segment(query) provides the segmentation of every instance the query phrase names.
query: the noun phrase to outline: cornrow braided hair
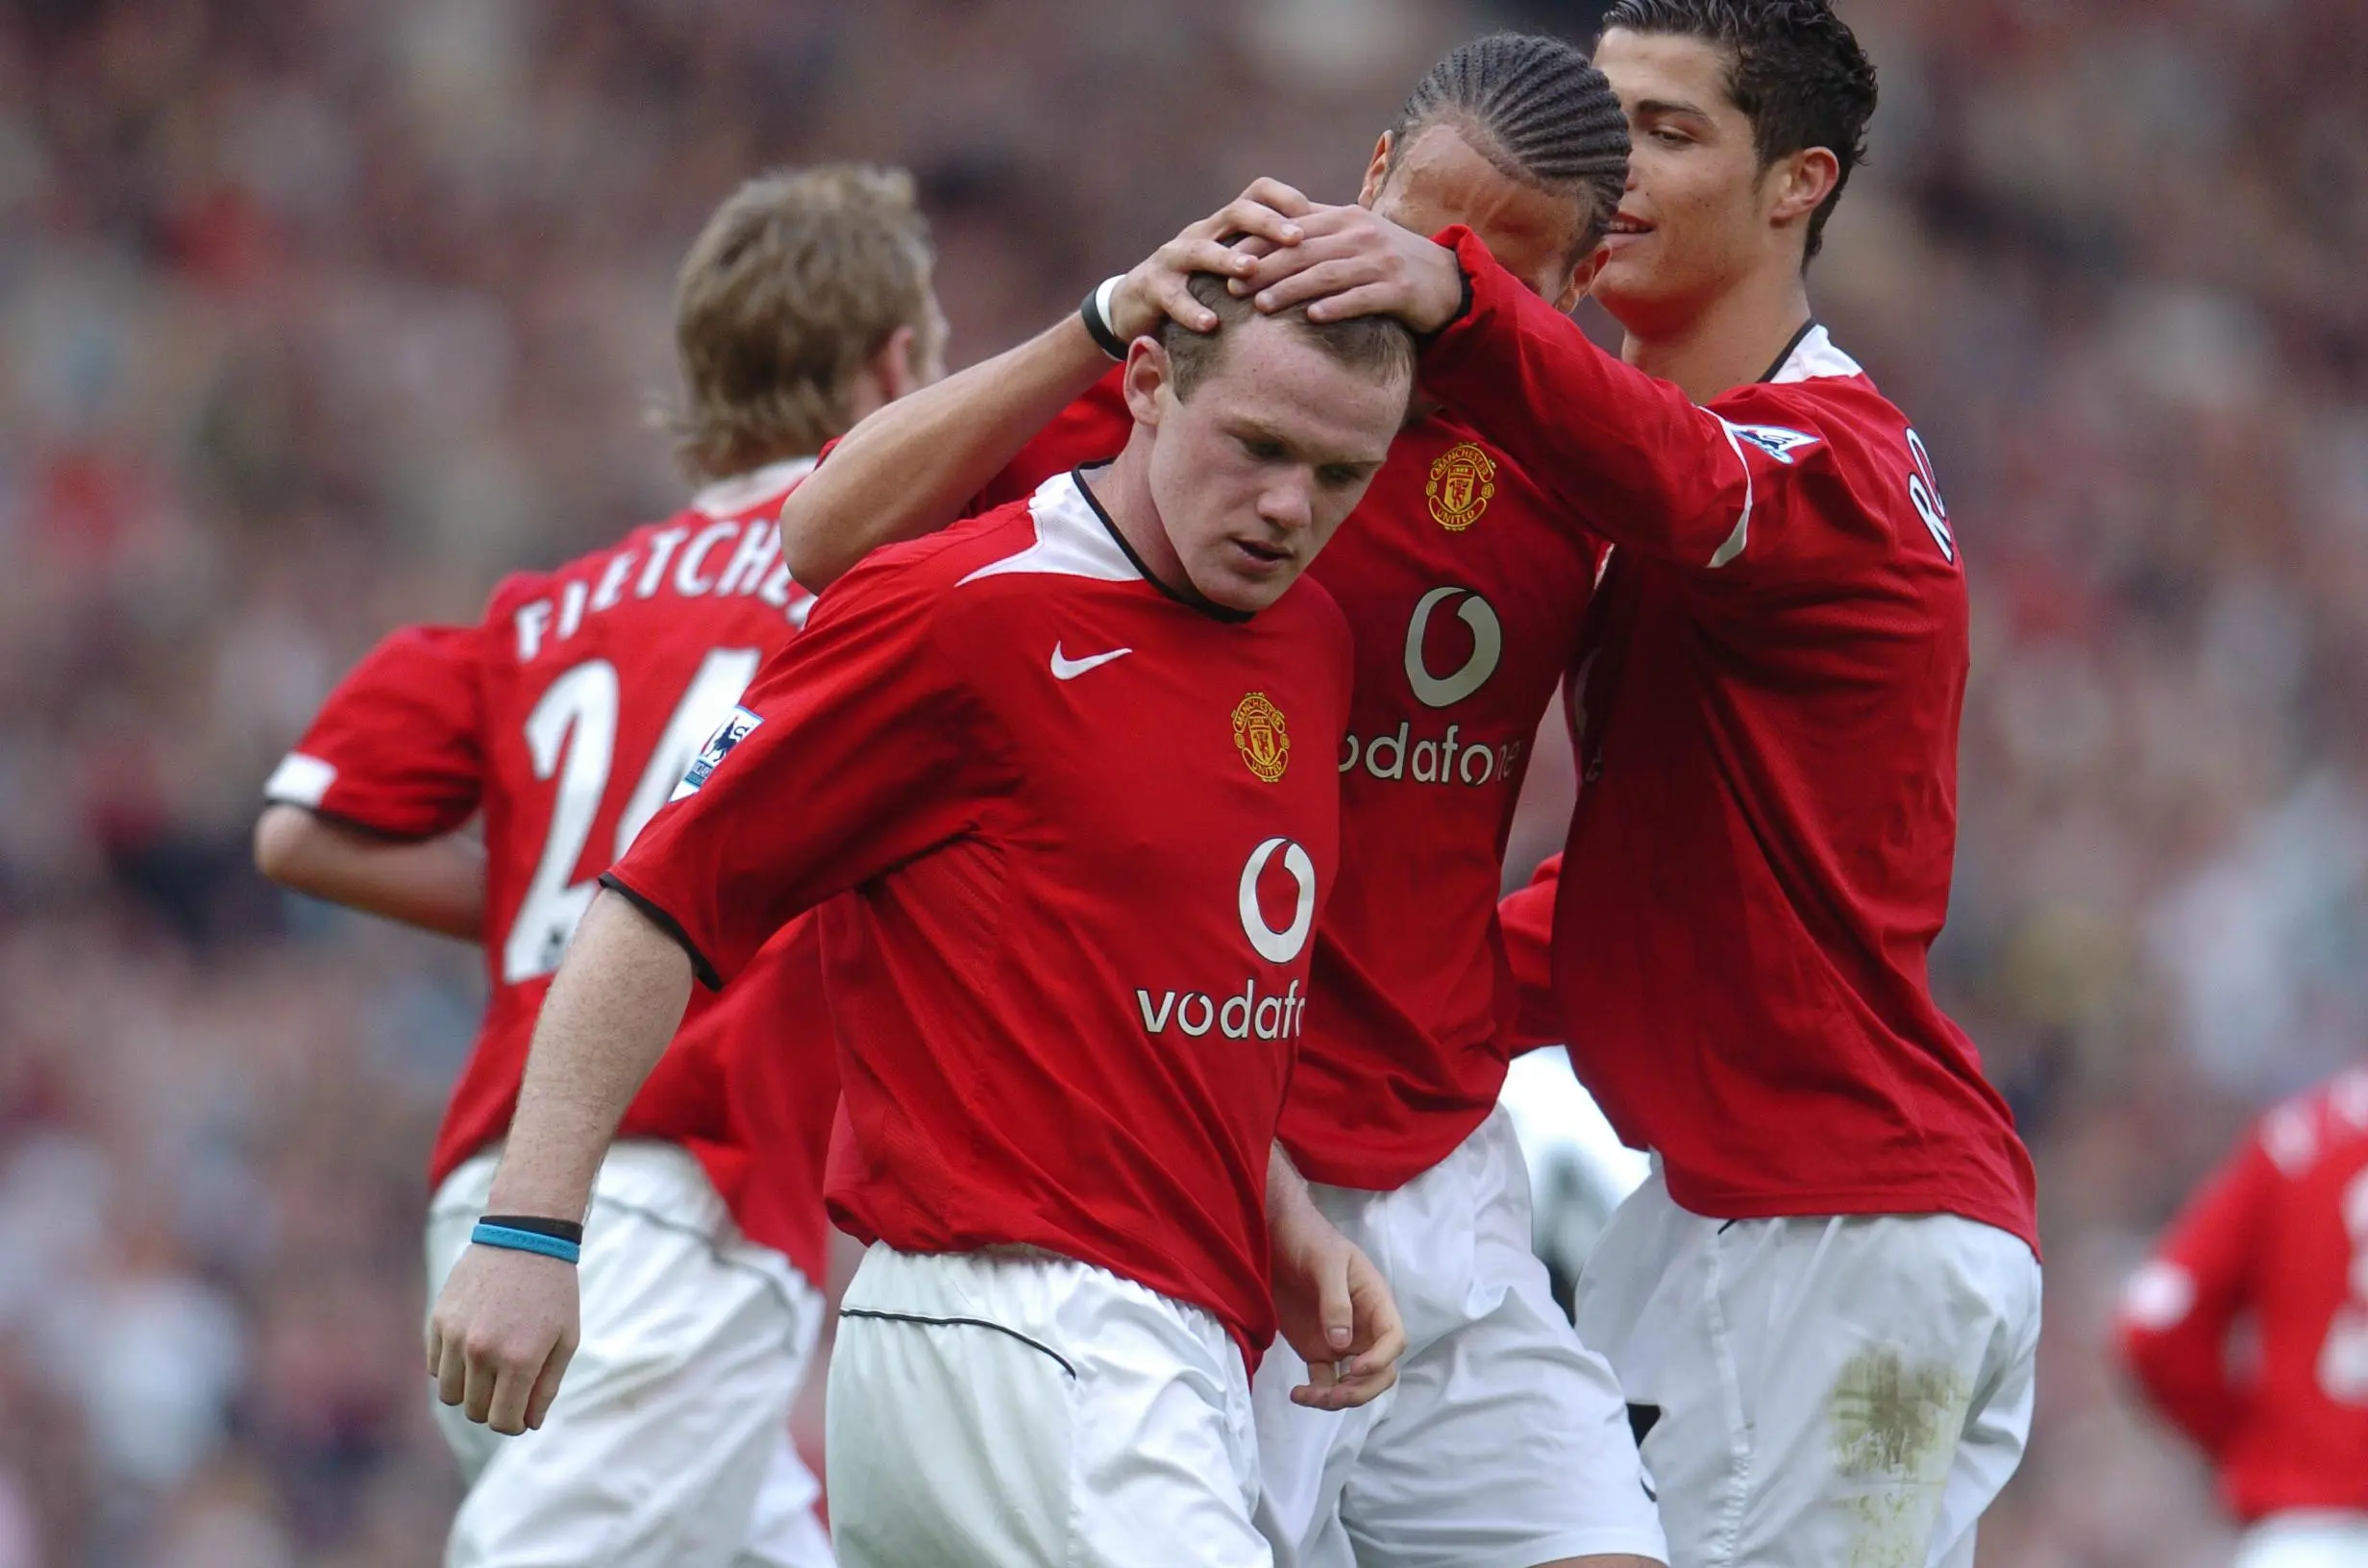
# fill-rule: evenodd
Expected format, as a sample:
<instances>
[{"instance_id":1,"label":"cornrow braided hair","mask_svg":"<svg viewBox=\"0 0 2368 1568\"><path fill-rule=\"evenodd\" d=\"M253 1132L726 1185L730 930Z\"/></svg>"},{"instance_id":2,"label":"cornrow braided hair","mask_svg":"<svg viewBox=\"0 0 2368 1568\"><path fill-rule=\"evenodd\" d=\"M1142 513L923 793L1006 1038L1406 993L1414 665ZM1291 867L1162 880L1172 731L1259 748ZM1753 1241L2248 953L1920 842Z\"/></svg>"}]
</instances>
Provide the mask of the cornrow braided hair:
<instances>
[{"instance_id":1,"label":"cornrow braided hair","mask_svg":"<svg viewBox=\"0 0 2368 1568\"><path fill-rule=\"evenodd\" d=\"M1865 130L1877 104L1876 71L1851 31L1836 12L1832 0L1615 0L1604 15L1603 29L1693 37L1715 45L1729 54L1728 94L1752 124L1756 152L1763 166L1790 154L1820 146L1832 152L1840 167L1835 188L1809 220L1805 259L1818 254L1828 220L1853 170L1866 159Z\"/></svg>"},{"instance_id":2,"label":"cornrow braided hair","mask_svg":"<svg viewBox=\"0 0 2368 1568\"><path fill-rule=\"evenodd\" d=\"M1579 249L1583 255L1600 240L1618 205L1626 181L1629 142L1627 119L1608 83L1582 51L1561 38L1501 32L1461 44L1430 70L1416 86L1392 128L1394 159L1423 128L1443 121L1466 133L1474 149L1510 178L1551 189L1572 188L1590 208Z\"/></svg>"}]
</instances>

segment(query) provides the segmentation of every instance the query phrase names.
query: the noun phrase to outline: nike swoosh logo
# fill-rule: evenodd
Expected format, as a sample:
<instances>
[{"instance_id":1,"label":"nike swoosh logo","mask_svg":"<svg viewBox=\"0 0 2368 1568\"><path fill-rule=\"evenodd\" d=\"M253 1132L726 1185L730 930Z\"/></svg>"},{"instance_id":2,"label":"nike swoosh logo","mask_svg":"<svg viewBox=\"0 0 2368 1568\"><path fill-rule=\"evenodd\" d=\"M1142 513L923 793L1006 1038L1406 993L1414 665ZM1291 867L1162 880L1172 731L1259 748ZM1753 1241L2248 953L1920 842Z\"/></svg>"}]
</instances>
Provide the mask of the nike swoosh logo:
<instances>
[{"instance_id":1,"label":"nike swoosh logo","mask_svg":"<svg viewBox=\"0 0 2368 1568\"><path fill-rule=\"evenodd\" d=\"M1050 660L1050 670L1055 678L1063 681L1072 680L1088 672L1133 652L1132 648L1122 648L1080 659L1072 660L1065 656L1061 645L1057 642Z\"/></svg>"}]
</instances>

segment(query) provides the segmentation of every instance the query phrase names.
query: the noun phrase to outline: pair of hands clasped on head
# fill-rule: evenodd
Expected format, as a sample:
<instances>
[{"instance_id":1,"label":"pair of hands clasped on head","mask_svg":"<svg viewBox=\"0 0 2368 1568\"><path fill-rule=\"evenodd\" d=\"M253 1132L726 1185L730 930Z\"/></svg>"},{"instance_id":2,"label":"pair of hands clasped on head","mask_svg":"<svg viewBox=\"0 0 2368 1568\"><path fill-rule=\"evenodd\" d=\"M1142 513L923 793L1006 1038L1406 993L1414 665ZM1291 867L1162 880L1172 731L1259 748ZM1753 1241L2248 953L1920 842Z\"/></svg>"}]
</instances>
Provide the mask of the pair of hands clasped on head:
<instances>
[{"instance_id":1,"label":"pair of hands clasped on head","mask_svg":"<svg viewBox=\"0 0 2368 1568\"><path fill-rule=\"evenodd\" d=\"M1110 325L1122 339L1151 333L1165 317L1199 332L1214 330L1217 317L1187 292L1190 276L1203 271L1228 277L1236 293L1253 295L1260 309L1277 311L1304 303L1317 322L1375 314L1394 315L1418 334L1432 333L1450 324L1463 306L1463 280L1454 253L1360 206L1321 207L1277 180L1260 179L1221 210L1188 227L1127 273L1109 303Z\"/></svg>"}]
</instances>

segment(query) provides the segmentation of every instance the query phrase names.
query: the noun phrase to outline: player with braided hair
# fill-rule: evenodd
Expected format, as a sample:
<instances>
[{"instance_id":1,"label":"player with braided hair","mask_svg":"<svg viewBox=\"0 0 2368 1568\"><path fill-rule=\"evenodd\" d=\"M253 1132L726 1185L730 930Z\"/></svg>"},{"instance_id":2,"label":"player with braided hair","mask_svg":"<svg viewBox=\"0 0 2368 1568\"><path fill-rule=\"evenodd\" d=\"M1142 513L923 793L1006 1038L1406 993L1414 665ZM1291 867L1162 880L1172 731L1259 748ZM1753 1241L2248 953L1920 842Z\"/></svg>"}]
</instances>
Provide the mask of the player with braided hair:
<instances>
[{"instance_id":1,"label":"player with braided hair","mask_svg":"<svg viewBox=\"0 0 2368 1568\"><path fill-rule=\"evenodd\" d=\"M1603 1235L1577 1287L1576 1322L1621 1376L1678 1568L1826 1568L1846 1562L1970 1568L1979 1518L2019 1463L2031 1415L2040 1295L2034 1166L1972 1044L1932 996L1927 954L1945 919L1955 851L1957 735L1967 671L1968 605L1958 543L1925 443L1813 316L1805 272L1862 143L1875 100L1874 70L1829 0L1613 0L1595 57L1627 111L1633 142L1627 184L1591 288L1627 335L1617 358L1533 299L1468 230L1422 236L1359 208L1287 211L1302 234L1236 283L1266 308L1393 313L1425 335L1422 387L1503 439L1510 455L1613 547L1570 683L1582 784L1559 874L1507 901L1516 953L1551 953L1535 981L1570 1038L1573 1064L1622 1138L1659 1160Z\"/></svg>"},{"instance_id":2,"label":"player with braided hair","mask_svg":"<svg viewBox=\"0 0 2368 1568\"><path fill-rule=\"evenodd\" d=\"M1346 614L1357 653L1348 733L1301 736L1318 767L1339 762L1344 862L1317 940L1311 998L1279 1140L1325 1214L1390 1276L1409 1338L1396 1387L1363 1409L1337 1413L1292 1405L1294 1384L1325 1380L1278 1340L1259 1369L1254 1399L1263 1489L1260 1523L1281 1565L1641 1568L1665 1553L1618 1386L1560 1312L1532 1247L1528 1180L1508 1115L1496 1110L1512 1032L1493 903L1528 745L1575 646L1600 556L1484 427L1433 407L1409 422L1352 519L1310 569ZM1265 182L1091 297L1079 316L858 427L812 476L782 515L785 558L802 582L821 587L875 545L944 526L974 496L989 502L1027 494L1044 478L1119 451L1128 428L1104 352L1173 321L1205 331L1215 314L1185 286L1195 271L1237 275L1251 257L1225 242L1242 231L1279 243L1296 232L1277 208L1308 208L1297 192ZM1503 34L1464 44L1423 78L1372 152L1358 201L1418 230L1468 222L1521 285L1557 309L1580 297L1625 179L1627 124L1604 78L1568 43ZM1251 459L1287 473L1291 456L1268 430L1242 427L1230 434Z\"/></svg>"},{"instance_id":3,"label":"player with braided hair","mask_svg":"<svg viewBox=\"0 0 2368 1568\"><path fill-rule=\"evenodd\" d=\"M1601 90L1594 77L1578 68L1578 52L1552 38L1507 33L1484 37L1454 49L1419 80L1386 135L1383 174L1395 168L1395 159L1436 125L1453 125L1468 144L1510 179L1532 185L1580 187L1591 199L1591 211L1607 214L1616 208L1626 176L1629 143L1626 122L1616 98Z\"/></svg>"}]
</instances>

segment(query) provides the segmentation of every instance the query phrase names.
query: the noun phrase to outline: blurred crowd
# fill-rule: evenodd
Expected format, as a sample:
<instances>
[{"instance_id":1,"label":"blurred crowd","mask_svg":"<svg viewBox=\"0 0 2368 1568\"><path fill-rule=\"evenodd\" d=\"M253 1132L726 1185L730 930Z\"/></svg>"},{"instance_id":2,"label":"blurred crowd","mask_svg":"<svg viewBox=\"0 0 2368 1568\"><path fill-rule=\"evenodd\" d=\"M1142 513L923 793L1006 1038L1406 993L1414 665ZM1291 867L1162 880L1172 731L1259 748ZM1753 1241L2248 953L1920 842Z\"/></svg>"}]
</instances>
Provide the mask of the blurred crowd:
<instances>
[{"instance_id":1,"label":"blurred crowd","mask_svg":"<svg viewBox=\"0 0 2368 1568\"><path fill-rule=\"evenodd\" d=\"M783 0L16 0L0 10L0 1568L385 1568L436 1561L455 1482L423 1409L418 1233L428 1139L477 1005L471 954L273 894L246 862L259 784L332 682L381 630L405 620L468 618L504 569L552 562L680 503L651 413L669 394L671 269L709 207L764 165L846 156L909 164L934 224L957 364L1001 348L1261 172L1342 200L1404 87L1456 36L1504 23L1587 36L1589 7L1542 0L883 0L859 8ZM1824 317L1929 440L1973 581L1977 646L1963 735L1960 877L1938 981L2014 1104L2041 1164L2050 1320L2031 1458L1984 1533L1987 1568L2202 1568L2226 1556L2199 1470L2135 1409L2100 1347L2109 1295L2146 1239L2257 1108L2361 1052L2368 1012L2368 304L2352 263L2368 250L2368 10L2350 0L1862 0L1845 6L1883 71L1873 162L1844 200L1813 281ZM1550 826L1560 779L1546 771L1529 821Z\"/></svg>"}]
</instances>

